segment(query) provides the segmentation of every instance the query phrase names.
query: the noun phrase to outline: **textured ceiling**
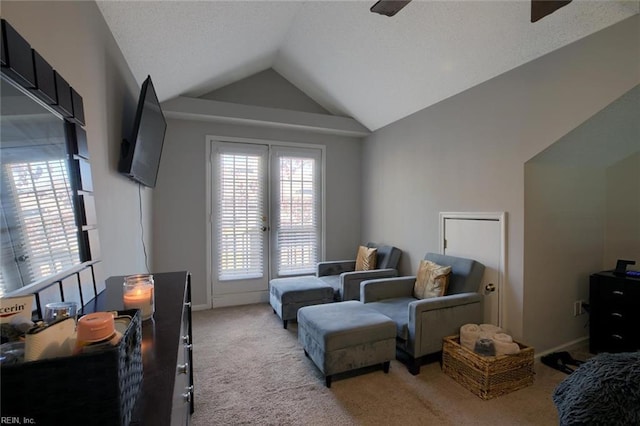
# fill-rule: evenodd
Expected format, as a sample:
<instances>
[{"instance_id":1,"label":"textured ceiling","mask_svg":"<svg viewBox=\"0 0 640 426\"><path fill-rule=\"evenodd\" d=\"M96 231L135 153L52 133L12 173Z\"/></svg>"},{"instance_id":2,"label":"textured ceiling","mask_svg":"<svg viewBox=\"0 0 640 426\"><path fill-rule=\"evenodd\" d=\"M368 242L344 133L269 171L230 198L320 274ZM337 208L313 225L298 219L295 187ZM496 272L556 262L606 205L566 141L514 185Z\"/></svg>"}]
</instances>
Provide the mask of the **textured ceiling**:
<instances>
[{"instance_id":1,"label":"textured ceiling","mask_svg":"<svg viewBox=\"0 0 640 426\"><path fill-rule=\"evenodd\" d=\"M494 1L413 1L392 18L371 13L368 8L376 1L350 1L97 1L98 5L137 81L141 83L150 74L161 101L181 95L199 96L271 67L332 113L353 117L371 130L375 130L453 95L640 12L640 2L604 0L596 1L576 0L536 23L530 23L530 2L526 0Z\"/></svg>"}]
</instances>

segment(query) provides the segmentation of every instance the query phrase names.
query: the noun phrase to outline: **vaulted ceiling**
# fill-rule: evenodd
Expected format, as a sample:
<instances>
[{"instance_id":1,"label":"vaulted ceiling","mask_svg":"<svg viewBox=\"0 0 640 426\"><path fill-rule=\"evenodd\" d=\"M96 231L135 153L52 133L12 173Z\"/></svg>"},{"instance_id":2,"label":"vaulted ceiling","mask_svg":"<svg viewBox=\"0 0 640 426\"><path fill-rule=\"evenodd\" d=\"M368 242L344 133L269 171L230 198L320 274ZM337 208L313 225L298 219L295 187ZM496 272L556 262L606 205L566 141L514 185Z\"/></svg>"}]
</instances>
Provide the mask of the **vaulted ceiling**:
<instances>
[{"instance_id":1,"label":"vaulted ceiling","mask_svg":"<svg viewBox=\"0 0 640 426\"><path fill-rule=\"evenodd\" d=\"M353 117L371 130L377 129L640 12L640 1L593 0L576 0L534 24L530 22L530 0L487 1L477 0L455 1L413 1L392 18L369 12L374 1L264 1L97 1L98 5L135 77L140 84L150 74L161 101L182 95L197 97L271 67L333 114Z\"/></svg>"}]
</instances>

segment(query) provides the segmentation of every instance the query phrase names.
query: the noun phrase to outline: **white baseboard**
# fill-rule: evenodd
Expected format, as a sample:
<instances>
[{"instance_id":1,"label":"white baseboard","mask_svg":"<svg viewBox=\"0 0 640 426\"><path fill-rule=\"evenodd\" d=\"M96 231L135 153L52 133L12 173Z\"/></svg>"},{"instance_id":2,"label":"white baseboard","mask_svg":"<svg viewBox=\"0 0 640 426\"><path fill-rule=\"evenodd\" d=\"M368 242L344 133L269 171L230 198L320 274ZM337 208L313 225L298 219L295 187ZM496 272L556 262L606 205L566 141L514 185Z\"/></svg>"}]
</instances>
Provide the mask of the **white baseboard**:
<instances>
[{"instance_id":1,"label":"white baseboard","mask_svg":"<svg viewBox=\"0 0 640 426\"><path fill-rule=\"evenodd\" d=\"M268 291L262 291L258 292L252 292L214 296L212 306L214 309L219 307L236 306L260 303L264 303L269 301L269 295Z\"/></svg>"},{"instance_id":2,"label":"white baseboard","mask_svg":"<svg viewBox=\"0 0 640 426\"><path fill-rule=\"evenodd\" d=\"M586 337L579 338L548 350L540 353L535 354L534 358L538 359L543 356L555 352L566 351L577 345L581 344L580 345L589 340L589 336L584 336Z\"/></svg>"},{"instance_id":3,"label":"white baseboard","mask_svg":"<svg viewBox=\"0 0 640 426\"><path fill-rule=\"evenodd\" d=\"M211 309L211 305L209 304L200 304L198 305L192 305L192 311L198 311Z\"/></svg>"}]
</instances>

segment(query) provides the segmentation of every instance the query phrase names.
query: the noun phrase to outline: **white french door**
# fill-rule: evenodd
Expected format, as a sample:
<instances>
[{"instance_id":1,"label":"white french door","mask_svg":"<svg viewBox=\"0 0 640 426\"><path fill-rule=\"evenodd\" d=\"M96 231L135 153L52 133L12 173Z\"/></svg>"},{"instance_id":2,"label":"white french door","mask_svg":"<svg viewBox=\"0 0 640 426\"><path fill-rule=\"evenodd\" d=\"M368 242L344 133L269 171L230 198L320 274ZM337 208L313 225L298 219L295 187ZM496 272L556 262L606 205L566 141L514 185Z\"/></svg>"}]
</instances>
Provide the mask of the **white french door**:
<instances>
[{"instance_id":1,"label":"white french door","mask_svg":"<svg viewBox=\"0 0 640 426\"><path fill-rule=\"evenodd\" d=\"M272 278L313 273L322 253L322 149L262 144L211 141L210 172L211 186L211 236L210 240L212 297L213 306L222 306L267 300L268 282Z\"/></svg>"},{"instance_id":2,"label":"white french door","mask_svg":"<svg viewBox=\"0 0 640 426\"><path fill-rule=\"evenodd\" d=\"M268 255L268 239L266 235L268 220L268 147L259 145L218 143L213 151L213 215L213 247L214 261L213 270L217 284L215 290L220 295L232 293L258 291L264 289L268 282L268 271L265 259Z\"/></svg>"}]
</instances>

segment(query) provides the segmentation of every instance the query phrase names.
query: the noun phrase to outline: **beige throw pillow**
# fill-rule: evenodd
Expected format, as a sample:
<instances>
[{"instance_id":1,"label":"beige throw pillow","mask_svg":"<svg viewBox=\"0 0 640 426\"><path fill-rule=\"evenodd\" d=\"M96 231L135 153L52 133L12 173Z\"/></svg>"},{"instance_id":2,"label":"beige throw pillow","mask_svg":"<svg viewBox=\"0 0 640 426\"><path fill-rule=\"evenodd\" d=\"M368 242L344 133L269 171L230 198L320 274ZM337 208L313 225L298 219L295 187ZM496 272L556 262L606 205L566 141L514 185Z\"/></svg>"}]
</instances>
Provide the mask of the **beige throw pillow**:
<instances>
[{"instance_id":1,"label":"beige throw pillow","mask_svg":"<svg viewBox=\"0 0 640 426\"><path fill-rule=\"evenodd\" d=\"M442 266L427 260L421 260L418 271L417 277L414 286L414 297L421 299L443 296L446 292L451 272L451 266Z\"/></svg>"},{"instance_id":2,"label":"beige throw pillow","mask_svg":"<svg viewBox=\"0 0 640 426\"><path fill-rule=\"evenodd\" d=\"M376 269L377 248L370 248L363 246L359 246L357 255L356 260L355 271L365 271L372 270Z\"/></svg>"}]
</instances>

